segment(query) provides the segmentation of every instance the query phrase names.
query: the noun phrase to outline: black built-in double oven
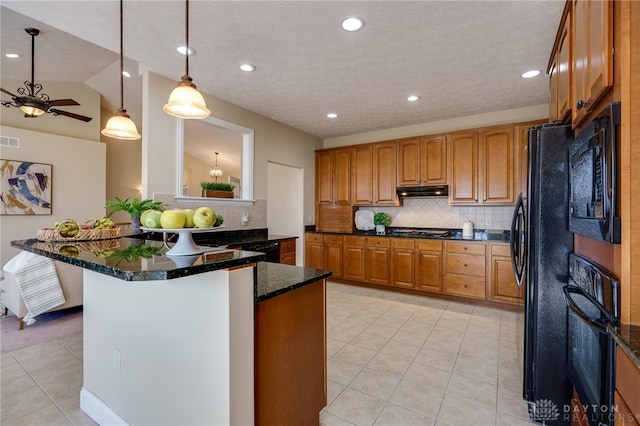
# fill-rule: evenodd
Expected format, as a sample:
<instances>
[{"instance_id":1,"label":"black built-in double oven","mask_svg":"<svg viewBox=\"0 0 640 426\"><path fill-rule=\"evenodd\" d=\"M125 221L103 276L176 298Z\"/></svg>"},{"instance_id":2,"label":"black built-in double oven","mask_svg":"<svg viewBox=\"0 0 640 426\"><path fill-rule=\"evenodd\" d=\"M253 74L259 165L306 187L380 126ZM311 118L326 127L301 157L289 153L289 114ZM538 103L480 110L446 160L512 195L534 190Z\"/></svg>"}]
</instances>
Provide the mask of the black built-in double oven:
<instances>
[{"instance_id":1,"label":"black built-in double oven","mask_svg":"<svg viewBox=\"0 0 640 426\"><path fill-rule=\"evenodd\" d=\"M568 317L568 369L571 380L579 398L584 414L572 409L568 411L573 419L583 416L593 426L614 425L615 353L615 341L608 331L608 324L617 324L620 319L620 288L619 281L605 269L578 255L571 254L569 260L569 283L563 289L565 298L570 309Z\"/></svg>"},{"instance_id":2,"label":"black built-in double oven","mask_svg":"<svg viewBox=\"0 0 640 426\"><path fill-rule=\"evenodd\" d=\"M618 324L620 319L620 286L618 280L608 271L593 261L571 253L569 260L569 277L567 286L563 289L566 302L569 308L567 333L568 339L568 371L586 418L591 426L613 425L615 377L615 342L608 332L608 324ZM611 103L589 123L584 128L570 145L569 152L569 216L568 227L571 232L608 243L620 243L620 220L616 213L617 147L621 117L620 103ZM577 412L571 412L572 417L578 416Z\"/></svg>"}]
</instances>

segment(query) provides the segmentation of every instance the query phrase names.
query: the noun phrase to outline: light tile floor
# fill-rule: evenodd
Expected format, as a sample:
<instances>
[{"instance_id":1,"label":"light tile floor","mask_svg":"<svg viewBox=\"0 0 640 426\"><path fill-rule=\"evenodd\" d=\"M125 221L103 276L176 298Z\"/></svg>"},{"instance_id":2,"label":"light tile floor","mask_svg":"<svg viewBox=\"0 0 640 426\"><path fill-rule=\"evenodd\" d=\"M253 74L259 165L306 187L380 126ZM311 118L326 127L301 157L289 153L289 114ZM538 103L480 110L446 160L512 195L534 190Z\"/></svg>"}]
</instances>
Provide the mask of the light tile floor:
<instances>
[{"instance_id":1,"label":"light tile floor","mask_svg":"<svg viewBox=\"0 0 640 426\"><path fill-rule=\"evenodd\" d=\"M517 313L509 311L476 306L424 297L334 283L329 282L327 291L328 405L320 415L322 425L466 425L533 425L528 419L526 406L521 397L521 378L516 341ZM79 394L82 382L82 332L5 354L1 358L0 388L1 396L0 423L4 426L23 425L96 425L79 407Z\"/></svg>"},{"instance_id":2,"label":"light tile floor","mask_svg":"<svg viewBox=\"0 0 640 426\"><path fill-rule=\"evenodd\" d=\"M516 329L521 322L516 312L382 290L329 283L327 294L328 405L321 414L321 425L453 425L534 425L528 418L526 404L522 399L522 382L517 340L523 336Z\"/></svg>"}]
</instances>

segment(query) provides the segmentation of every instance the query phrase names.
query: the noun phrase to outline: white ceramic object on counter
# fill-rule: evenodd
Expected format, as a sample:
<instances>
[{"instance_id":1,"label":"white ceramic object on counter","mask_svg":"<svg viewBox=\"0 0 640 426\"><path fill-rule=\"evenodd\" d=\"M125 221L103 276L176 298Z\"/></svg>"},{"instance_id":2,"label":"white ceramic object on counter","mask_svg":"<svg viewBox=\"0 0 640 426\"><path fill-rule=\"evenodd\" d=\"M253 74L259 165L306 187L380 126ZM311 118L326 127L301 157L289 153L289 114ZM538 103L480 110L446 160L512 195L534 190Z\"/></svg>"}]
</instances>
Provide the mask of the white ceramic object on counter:
<instances>
[{"instance_id":1,"label":"white ceramic object on counter","mask_svg":"<svg viewBox=\"0 0 640 426\"><path fill-rule=\"evenodd\" d=\"M463 224L463 228L462 237L466 239L473 239L474 237L474 226L472 222L468 221L467 221Z\"/></svg>"},{"instance_id":2,"label":"white ceramic object on counter","mask_svg":"<svg viewBox=\"0 0 640 426\"><path fill-rule=\"evenodd\" d=\"M358 230L371 230L375 228L375 226L373 222L374 212L370 210L358 210L355 214L355 225Z\"/></svg>"}]
</instances>

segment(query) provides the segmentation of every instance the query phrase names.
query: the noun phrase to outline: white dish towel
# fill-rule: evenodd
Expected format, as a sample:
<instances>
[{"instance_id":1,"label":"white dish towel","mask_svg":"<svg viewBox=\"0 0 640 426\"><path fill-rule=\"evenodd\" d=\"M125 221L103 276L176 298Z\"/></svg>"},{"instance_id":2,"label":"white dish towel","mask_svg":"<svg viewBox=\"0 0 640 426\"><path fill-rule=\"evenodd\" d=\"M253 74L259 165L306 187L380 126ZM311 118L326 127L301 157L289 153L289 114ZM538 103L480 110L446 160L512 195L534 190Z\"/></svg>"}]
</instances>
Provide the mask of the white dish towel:
<instances>
[{"instance_id":1,"label":"white dish towel","mask_svg":"<svg viewBox=\"0 0 640 426\"><path fill-rule=\"evenodd\" d=\"M35 317L40 314L49 310L66 302L58 277L53 260L30 252L22 251L3 266L3 270L10 273L14 276L19 288L28 312L24 319L26 324L30 325L36 322Z\"/></svg>"}]
</instances>

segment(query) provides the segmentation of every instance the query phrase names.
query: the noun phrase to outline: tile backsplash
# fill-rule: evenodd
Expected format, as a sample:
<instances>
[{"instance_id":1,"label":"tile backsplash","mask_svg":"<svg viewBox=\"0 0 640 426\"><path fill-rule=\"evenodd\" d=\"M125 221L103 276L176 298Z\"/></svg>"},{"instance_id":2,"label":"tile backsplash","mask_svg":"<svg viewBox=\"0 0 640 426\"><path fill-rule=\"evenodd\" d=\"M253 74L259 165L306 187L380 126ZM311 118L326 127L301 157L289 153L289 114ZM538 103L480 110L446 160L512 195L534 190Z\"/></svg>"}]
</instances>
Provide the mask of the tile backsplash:
<instances>
[{"instance_id":1,"label":"tile backsplash","mask_svg":"<svg viewBox=\"0 0 640 426\"><path fill-rule=\"evenodd\" d=\"M225 231L267 228L267 200L257 198L251 206L236 206L223 203L218 205L212 200L203 201L203 205L207 205L213 208L213 210L224 218ZM194 208L194 206L181 204L175 202L174 194L154 193L153 200L162 202L163 206L168 209L175 208ZM242 218L243 214L247 214L249 219L248 223L242 224Z\"/></svg>"},{"instance_id":2,"label":"tile backsplash","mask_svg":"<svg viewBox=\"0 0 640 426\"><path fill-rule=\"evenodd\" d=\"M419 198L405 199L403 205L399 207L361 207L360 210L371 210L375 212L385 212L391 216L391 226L408 227L453 228L462 228L464 222L468 220L473 223L475 229L497 229L506 230L510 228L513 211L513 206L494 206L490 207L478 206L453 206L448 204L448 198Z\"/></svg>"}]
</instances>

